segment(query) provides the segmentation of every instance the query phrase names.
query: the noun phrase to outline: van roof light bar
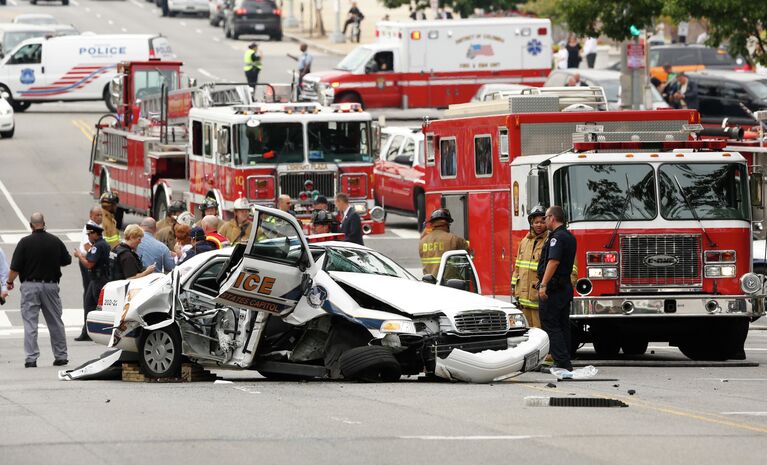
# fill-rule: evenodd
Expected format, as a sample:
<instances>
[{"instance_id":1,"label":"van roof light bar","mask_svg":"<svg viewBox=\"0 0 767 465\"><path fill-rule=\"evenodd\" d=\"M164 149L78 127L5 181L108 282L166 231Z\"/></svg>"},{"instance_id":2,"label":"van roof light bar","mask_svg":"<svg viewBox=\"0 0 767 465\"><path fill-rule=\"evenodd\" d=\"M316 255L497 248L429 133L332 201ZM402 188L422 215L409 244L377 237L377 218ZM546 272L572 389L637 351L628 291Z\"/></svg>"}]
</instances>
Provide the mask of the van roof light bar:
<instances>
[{"instance_id":1,"label":"van roof light bar","mask_svg":"<svg viewBox=\"0 0 767 465\"><path fill-rule=\"evenodd\" d=\"M575 142L573 145L573 152L598 151L615 151L630 150L657 151L661 152L679 149L708 150L723 150L726 146L728 142L716 140L717 141L621 141L617 142L613 141L593 141Z\"/></svg>"}]
</instances>

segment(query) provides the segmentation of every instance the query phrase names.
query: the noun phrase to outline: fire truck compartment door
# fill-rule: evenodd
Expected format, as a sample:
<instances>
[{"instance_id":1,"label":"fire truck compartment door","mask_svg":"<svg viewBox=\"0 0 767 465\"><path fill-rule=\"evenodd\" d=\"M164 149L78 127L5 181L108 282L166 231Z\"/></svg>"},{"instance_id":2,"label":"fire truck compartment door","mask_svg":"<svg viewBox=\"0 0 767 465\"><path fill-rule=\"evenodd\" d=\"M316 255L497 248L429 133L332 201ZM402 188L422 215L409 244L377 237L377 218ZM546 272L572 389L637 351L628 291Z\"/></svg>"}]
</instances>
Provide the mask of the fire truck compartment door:
<instances>
[{"instance_id":1,"label":"fire truck compartment door","mask_svg":"<svg viewBox=\"0 0 767 465\"><path fill-rule=\"evenodd\" d=\"M305 237L297 220L290 214L267 207L255 206L255 219L250 238L244 251L244 255L236 268L223 283L216 301L220 303L280 315L290 314L311 287L316 268Z\"/></svg>"},{"instance_id":2,"label":"fire truck compartment door","mask_svg":"<svg viewBox=\"0 0 767 465\"><path fill-rule=\"evenodd\" d=\"M466 194L462 194L458 195L445 195L442 200L443 208L447 208L449 210L454 221L451 225L451 232L468 240L472 240L468 236L467 208L466 204L467 196Z\"/></svg>"},{"instance_id":3,"label":"fire truck compartment door","mask_svg":"<svg viewBox=\"0 0 767 465\"><path fill-rule=\"evenodd\" d=\"M437 276L437 284L442 286L447 285L448 280L456 279L464 282L464 290L474 293L481 294L481 288L479 278L475 267L469 253L463 250L455 250L446 252L442 255L440 265Z\"/></svg>"}]
</instances>

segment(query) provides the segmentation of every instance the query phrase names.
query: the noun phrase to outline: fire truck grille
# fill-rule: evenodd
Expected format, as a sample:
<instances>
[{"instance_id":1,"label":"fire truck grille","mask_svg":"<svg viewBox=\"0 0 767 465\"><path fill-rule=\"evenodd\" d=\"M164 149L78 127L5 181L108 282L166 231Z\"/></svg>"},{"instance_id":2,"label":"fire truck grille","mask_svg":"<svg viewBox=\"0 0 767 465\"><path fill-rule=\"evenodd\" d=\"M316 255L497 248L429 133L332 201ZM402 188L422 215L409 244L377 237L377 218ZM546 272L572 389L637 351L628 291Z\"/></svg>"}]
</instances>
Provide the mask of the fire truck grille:
<instances>
[{"instance_id":1,"label":"fire truck grille","mask_svg":"<svg viewBox=\"0 0 767 465\"><path fill-rule=\"evenodd\" d=\"M627 235L620 238L621 255L621 287L651 288L668 287L698 287L702 285L701 254L701 243L699 235Z\"/></svg>"},{"instance_id":2,"label":"fire truck grille","mask_svg":"<svg viewBox=\"0 0 767 465\"><path fill-rule=\"evenodd\" d=\"M469 311L458 314L455 318L456 330L461 333L467 333L472 334L502 332L508 330L508 323L506 314L501 311L480 310L476 311Z\"/></svg>"},{"instance_id":3,"label":"fire truck grille","mask_svg":"<svg viewBox=\"0 0 767 465\"><path fill-rule=\"evenodd\" d=\"M294 200L299 197L299 193L305 190L305 182L310 179L314 185L313 189L318 190L320 194L331 199L335 194L335 173L331 172L320 173L316 172L302 172L300 173L291 173L281 174L279 178L280 188L280 193L289 195Z\"/></svg>"}]
</instances>

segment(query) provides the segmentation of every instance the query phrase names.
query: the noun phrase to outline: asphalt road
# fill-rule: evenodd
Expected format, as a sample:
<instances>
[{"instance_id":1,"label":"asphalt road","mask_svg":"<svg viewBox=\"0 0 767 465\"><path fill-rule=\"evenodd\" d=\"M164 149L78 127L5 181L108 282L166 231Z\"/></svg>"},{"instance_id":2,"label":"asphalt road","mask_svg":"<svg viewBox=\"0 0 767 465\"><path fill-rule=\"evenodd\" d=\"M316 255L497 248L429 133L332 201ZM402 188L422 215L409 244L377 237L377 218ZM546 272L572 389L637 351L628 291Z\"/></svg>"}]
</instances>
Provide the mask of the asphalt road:
<instances>
[{"instance_id":1,"label":"asphalt road","mask_svg":"<svg viewBox=\"0 0 767 465\"><path fill-rule=\"evenodd\" d=\"M228 383L152 384L105 381L58 382L45 330L41 330L39 369L25 369L17 291L0 310L0 464L224 463L371 463L462 464L508 462L566 463L570 464L763 463L767 430L766 371L767 331L752 330L747 343L748 361L761 366L687 366L678 350L657 344L642 360L625 362L620 366L602 366L595 381L556 383L550 374L530 373L500 384L485 386L405 380L397 384L375 385L330 382L290 383L265 381L254 372L217 372ZM17 115L16 137L0 141L0 246L10 258L16 241L26 233L26 219L35 210L46 214L48 228L73 248L92 201L87 163L93 124L106 109L102 103L32 105L29 111ZM231 41L201 18L162 18L151 4L138 0L116 1L73 0L67 8L55 3L32 6L15 0L0 9L0 22L23 12L49 13L88 32L162 32L170 41L189 74L201 80L242 80L240 61L248 40ZM101 346L71 341L81 323L81 292L79 272L74 265L66 268L61 286L72 367L100 354ZM389 216L386 235L369 239L367 243L412 269L418 269L415 220ZM606 397L623 400L628 408L561 408L524 406L527 396ZM285 55L297 51L296 43L262 43L265 81L286 81L294 62ZM315 69L329 68L339 58L316 53ZM586 346L581 358L593 359L593 352Z\"/></svg>"}]
</instances>

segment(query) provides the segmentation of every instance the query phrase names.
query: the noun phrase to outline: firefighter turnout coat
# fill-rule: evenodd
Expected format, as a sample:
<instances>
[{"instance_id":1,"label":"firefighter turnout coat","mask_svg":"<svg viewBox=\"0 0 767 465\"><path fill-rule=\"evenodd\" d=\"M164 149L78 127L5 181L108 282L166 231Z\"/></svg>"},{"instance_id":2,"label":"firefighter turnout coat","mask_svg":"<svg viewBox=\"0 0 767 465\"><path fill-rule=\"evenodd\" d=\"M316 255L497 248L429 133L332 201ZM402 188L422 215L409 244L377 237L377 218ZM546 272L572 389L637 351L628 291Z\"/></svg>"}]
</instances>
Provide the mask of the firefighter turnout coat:
<instances>
[{"instance_id":1,"label":"firefighter turnout coat","mask_svg":"<svg viewBox=\"0 0 767 465\"><path fill-rule=\"evenodd\" d=\"M464 250L469 251L469 242L443 228L438 227L431 232L423 236L420 241L419 248L419 253L423 268L424 275L430 274L436 277L438 273L442 255L447 251L456 250Z\"/></svg>"},{"instance_id":2,"label":"firefighter turnout coat","mask_svg":"<svg viewBox=\"0 0 767 465\"><path fill-rule=\"evenodd\" d=\"M223 225L219 228L218 233L226 237L230 244L234 245L238 243L247 243L251 233L252 226L252 222L248 221L242 225L238 225L235 218L223 223Z\"/></svg>"},{"instance_id":3,"label":"firefighter turnout coat","mask_svg":"<svg viewBox=\"0 0 767 465\"><path fill-rule=\"evenodd\" d=\"M531 231L520 242L511 281L514 290L513 295L523 307L531 309L538 309L538 290L532 287L538 283L537 270L539 261L544 243L548 237L549 232L547 231L537 236ZM573 267L571 275L571 281L573 285L577 279L577 261Z\"/></svg>"}]
</instances>

